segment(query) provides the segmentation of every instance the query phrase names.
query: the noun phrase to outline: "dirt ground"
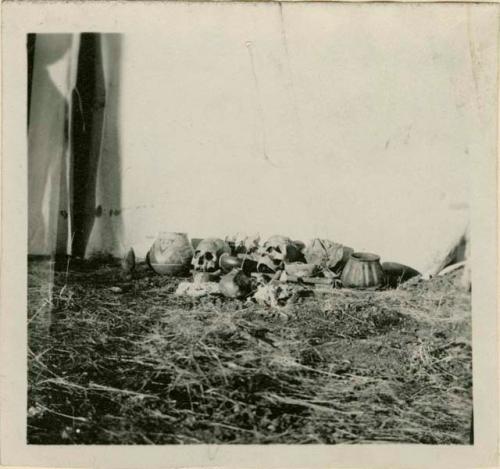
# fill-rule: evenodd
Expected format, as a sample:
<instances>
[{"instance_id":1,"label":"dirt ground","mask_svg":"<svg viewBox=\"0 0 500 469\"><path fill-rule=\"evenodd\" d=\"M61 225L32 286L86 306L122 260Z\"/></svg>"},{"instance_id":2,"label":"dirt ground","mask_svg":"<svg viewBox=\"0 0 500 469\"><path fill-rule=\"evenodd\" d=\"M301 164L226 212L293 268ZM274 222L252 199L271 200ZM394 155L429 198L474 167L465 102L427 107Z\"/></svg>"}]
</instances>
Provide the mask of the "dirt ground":
<instances>
[{"instance_id":1,"label":"dirt ground","mask_svg":"<svg viewBox=\"0 0 500 469\"><path fill-rule=\"evenodd\" d=\"M396 442L435 444L468 444L472 404L471 295L454 286L457 273L388 290L365 292L342 289L316 294L278 312L237 300L218 298L193 299L172 294L181 279L171 279L143 271L134 281L121 281L119 267L110 263L72 263L53 273L48 262L29 262L28 348L28 442L35 444L156 444L225 443L268 444L272 443L319 444Z\"/></svg>"}]
</instances>

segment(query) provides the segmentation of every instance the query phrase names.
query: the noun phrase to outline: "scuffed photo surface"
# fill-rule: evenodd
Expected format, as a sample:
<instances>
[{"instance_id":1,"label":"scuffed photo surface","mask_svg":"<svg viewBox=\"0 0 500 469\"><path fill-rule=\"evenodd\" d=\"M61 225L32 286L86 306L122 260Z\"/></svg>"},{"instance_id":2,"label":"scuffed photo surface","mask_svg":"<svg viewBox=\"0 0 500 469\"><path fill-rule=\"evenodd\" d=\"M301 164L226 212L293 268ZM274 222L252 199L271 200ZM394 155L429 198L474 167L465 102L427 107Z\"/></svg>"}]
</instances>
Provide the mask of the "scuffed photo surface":
<instances>
[{"instance_id":1,"label":"scuffed photo surface","mask_svg":"<svg viewBox=\"0 0 500 469\"><path fill-rule=\"evenodd\" d=\"M472 168L489 158L495 139L492 116L497 48L489 38L495 24L482 12L462 8L376 5L372 15L356 6L306 7L298 5L239 5L252 20L239 26L242 12L232 5L222 5L208 16L189 5L174 4L177 21L168 28L154 21L146 32L31 34L26 37L28 65L28 371L26 438L28 445L297 444L398 444L471 446L474 442L473 390L472 291L470 246L477 229Z\"/></svg>"}]
</instances>

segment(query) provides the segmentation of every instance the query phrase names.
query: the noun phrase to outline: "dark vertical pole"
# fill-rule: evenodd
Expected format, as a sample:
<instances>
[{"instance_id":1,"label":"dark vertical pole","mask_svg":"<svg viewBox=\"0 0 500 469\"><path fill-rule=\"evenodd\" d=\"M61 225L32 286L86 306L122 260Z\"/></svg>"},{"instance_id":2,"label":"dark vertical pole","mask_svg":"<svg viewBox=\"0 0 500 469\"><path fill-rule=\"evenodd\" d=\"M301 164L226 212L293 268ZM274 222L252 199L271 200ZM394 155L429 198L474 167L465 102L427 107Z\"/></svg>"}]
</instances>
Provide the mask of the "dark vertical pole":
<instances>
[{"instance_id":1,"label":"dark vertical pole","mask_svg":"<svg viewBox=\"0 0 500 469\"><path fill-rule=\"evenodd\" d=\"M73 111L72 128L72 154L73 158L72 173L72 222L73 232L72 255L83 258L94 222L96 216L102 216L102 209L96 206L96 188L97 174L101 145L104 114L104 100L105 96L99 33L85 33L81 35L76 87L72 95L72 107Z\"/></svg>"},{"instance_id":2,"label":"dark vertical pole","mask_svg":"<svg viewBox=\"0 0 500 469\"><path fill-rule=\"evenodd\" d=\"M27 80L28 87L27 92L28 93L27 98L28 105L27 114L27 122L29 127L30 114L31 102L31 95L32 83L33 71L34 57L36 38L36 34L30 32L27 36L27 69L28 73Z\"/></svg>"}]
</instances>

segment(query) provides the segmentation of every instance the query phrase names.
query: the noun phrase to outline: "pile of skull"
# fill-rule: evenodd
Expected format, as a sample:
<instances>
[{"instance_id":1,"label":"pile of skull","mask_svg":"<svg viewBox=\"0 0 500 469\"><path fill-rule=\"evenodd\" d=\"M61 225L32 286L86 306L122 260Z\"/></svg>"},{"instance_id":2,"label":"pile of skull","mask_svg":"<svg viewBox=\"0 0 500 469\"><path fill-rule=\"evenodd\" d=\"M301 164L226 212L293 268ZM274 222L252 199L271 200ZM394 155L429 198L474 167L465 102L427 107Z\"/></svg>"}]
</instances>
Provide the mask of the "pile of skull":
<instances>
[{"instance_id":1,"label":"pile of skull","mask_svg":"<svg viewBox=\"0 0 500 469\"><path fill-rule=\"evenodd\" d=\"M226 297L254 301L262 305L277 307L289 305L301 297L313 294L315 290L330 289L341 286L340 277L341 271L353 250L340 244L327 240L314 239L308 245L285 236L277 235L271 237L261 244L259 236L237 235L227 239L210 238L204 239L194 246L194 253L190 264L193 280L179 283L176 294L198 297L209 295L222 295Z\"/></svg>"}]
</instances>

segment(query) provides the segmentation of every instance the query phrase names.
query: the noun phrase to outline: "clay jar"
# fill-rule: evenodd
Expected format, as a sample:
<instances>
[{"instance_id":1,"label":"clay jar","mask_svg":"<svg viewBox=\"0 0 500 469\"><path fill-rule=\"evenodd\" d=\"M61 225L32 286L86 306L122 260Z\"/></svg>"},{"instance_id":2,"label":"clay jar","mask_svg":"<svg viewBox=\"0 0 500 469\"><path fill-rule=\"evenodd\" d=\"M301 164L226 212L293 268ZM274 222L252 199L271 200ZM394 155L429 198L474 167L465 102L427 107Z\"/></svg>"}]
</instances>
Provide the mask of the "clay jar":
<instances>
[{"instance_id":1,"label":"clay jar","mask_svg":"<svg viewBox=\"0 0 500 469\"><path fill-rule=\"evenodd\" d=\"M354 252L350 257L342 272L341 279L344 287L351 288L365 289L366 288L376 288L382 286L385 282L385 276L381 265L379 256L371 253L359 252Z\"/></svg>"},{"instance_id":2,"label":"clay jar","mask_svg":"<svg viewBox=\"0 0 500 469\"><path fill-rule=\"evenodd\" d=\"M150 266L156 273L170 275L182 275L188 271L193 254L193 249L186 233L164 232L160 232L152 247L148 253L148 261Z\"/></svg>"}]
</instances>

